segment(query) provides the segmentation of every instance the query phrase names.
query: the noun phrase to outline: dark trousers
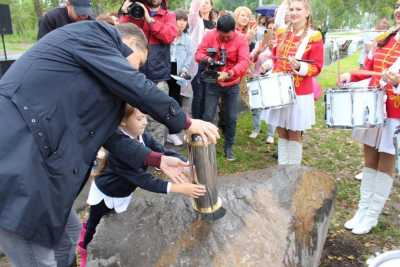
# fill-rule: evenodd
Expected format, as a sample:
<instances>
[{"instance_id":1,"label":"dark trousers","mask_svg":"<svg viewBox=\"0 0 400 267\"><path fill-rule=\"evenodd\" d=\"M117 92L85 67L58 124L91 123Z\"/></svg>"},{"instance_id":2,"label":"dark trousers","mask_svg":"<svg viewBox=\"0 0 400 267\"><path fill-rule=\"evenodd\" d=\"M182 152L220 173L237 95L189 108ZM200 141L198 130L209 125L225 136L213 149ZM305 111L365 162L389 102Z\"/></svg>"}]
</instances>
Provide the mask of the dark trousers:
<instances>
[{"instance_id":1,"label":"dark trousers","mask_svg":"<svg viewBox=\"0 0 400 267\"><path fill-rule=\"evenodd\" d=\"M203 119L207 121L212 122L214 119L220 98L221 98L224 103L224 111L223 115L225 124L224 134L225 140L225 148L230 147L234 144L235 138L237 120L239 97L239 91L240 93L239 85L235 85L231 87L221 87L216 84L210 84L206 87L205 98L205 102L206 104L204 110Z\"/></svg>"},{"instance_id":2,"label":"dark trousers","mask_svg":"<svg viewBox=\"0 0 400 267\"><path fill-rule=\"evenodd\" d=\"M171 79L167 81L169 89L169 96L173 98L178 102L180 106L182 106L181 89L180 85L178 84L177 84L176 80L171 77ZM173 75L177 75L177 63L175 62L171 62L171 74Z\"/></svg>"},{"instance_id":3,"label":"dark trousers","mask_svg":"<svg viewBox=\"0 0 400 267\"><path fill-rule=\"evenodd\" d=\"M205 103L205 99L206 83L202 81L201 80L200 75L201 77L202 68L201 70L200 67L198 72L194 78L191 83L192 85L193 94L192 107L192 117L195 119L201 119L203 116Z\"/></svg>"},{"instance_id":4,"label":"dark trousers","mask_svg":"<svg viewBox=\"0 0 400 267\"><path fill-rule=\"evenodd\" d=\"M103 216L112 211L112 209L110 209L106 206L104 201L102 201L98 204L90 207L89 217L87 223L87 227L85 236L84 241L84 248L86 249L88 244L91 242L96 231L96 228L100 221Z\"/></svg>"}]
</instances>

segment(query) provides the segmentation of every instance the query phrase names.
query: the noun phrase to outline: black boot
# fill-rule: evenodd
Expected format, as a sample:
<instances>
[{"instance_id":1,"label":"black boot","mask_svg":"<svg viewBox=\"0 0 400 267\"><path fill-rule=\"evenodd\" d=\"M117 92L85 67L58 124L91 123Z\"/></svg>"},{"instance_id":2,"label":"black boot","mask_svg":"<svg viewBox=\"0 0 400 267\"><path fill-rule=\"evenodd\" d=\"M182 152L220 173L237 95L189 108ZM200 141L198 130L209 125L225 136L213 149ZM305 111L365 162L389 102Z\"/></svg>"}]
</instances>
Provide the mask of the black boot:
<instances>
[{"instance_id":1,"label":"black boot","mask_svg":"<svg viewBox=\"0 0 400 267\"><path fill-rule=\"evenodd\" d=\"M237 158L234 157L232 146L227 146L229 147L225 147L224 152L225 152L225 156L228 161L233 161Z\"/></svg>"}]
</instances>

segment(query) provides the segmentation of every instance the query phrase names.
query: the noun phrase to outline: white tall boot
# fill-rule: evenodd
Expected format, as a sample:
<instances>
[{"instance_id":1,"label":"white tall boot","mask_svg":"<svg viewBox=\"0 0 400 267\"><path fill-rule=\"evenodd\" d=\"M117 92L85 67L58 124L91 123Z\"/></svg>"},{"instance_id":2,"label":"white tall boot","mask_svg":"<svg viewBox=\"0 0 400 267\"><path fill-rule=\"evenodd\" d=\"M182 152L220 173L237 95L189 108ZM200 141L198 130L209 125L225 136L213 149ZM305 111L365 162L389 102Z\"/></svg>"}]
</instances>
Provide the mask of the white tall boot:
<instances>
[{"instance_id":1,"label":"white tall boot","mask_svg":"<svg viewBox=\"0 0 400 267\"><path fill-rule=\"evenodd\" d=\"M369 233L372 228L378 224L378 219L384 207L385 203L389 196L392 188L393 182L393 178L387 174L382 172L377 171L377 173L373 192L366 214L358 225L354 228L351 233L359 235Z\"/></svg>"},{"instance_id":2,"label":"white tall boot","mask_svg":"<svg viewBox=\"0 0 400 267\"><path fill-rule=\"evenodd\" d=\"M283 165L288 164L288 143L289 141L287 139L279 138L278 143L278 163L279 165Z\"/></svg>"},{"instance_id":3,"label":"white tall boot","mask_svg":"<svg viewBox=\"0 0 400 267\"><path fill-rule=\"evenodd\" d=\"M293 141L288 141L288 164L295 165L301 165L302 159L302 149L303 147L301 142Z\"/></svg>"},{"instance_id":4,"label":"white tall boot","mask_svg":"<svg viewBox=\"0 0 400 267\"><path fill-rule=\"evenodd\" d=\"M361 221L365 215L367 211L370 200L372 196L375 184L376 177L377 171L368 167L364 167L362 172L363 178L361 182L360 189L360 199L358 204L358 208L354 216L344 224L344 228L351 230L361 223Z\"/></svg>"}]
</instances>

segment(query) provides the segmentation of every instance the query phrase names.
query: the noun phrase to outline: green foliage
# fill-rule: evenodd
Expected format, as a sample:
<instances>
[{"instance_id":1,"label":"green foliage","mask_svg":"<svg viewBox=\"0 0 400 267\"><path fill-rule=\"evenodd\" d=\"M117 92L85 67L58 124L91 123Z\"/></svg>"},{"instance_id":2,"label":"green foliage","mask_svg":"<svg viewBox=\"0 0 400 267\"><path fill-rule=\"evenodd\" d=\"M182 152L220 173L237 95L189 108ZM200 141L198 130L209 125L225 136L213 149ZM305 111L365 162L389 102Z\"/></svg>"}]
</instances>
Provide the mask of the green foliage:
<instances>
[{"instance_id":1,"label":"green foliage","mask_svg":"<svg viewBox=\"0 0 400 267\"><path fill-rule=\"evenodd\" d=\"M395 0L382 0L378 1L372 0L327 0L323 1L319 0L311 0L313 8L314 25L326 25L330 28L357 27L364 23L368 26L372 26L375 20L384 16L390 18L392 17ZM36 38L38 19L36 14L41 14L58 6L64 0L0 0L0 3L6 3L10 4L12 15L14 32L16 36L11 38L12 41L34 41ZM214 0L215 7L219 10L223 9L232 11L239 6L247 6L254 11L258 4L258 0ZM93 0L94 9L97 14L111 12L117 12L123 1L124 0ZM190 0L169 0L169 6L171 10L182 8L188 9L190 5ZM262 4L279 4L282 0L263 0ZM36 11L34 4L36 2Z\"/></svg>"},{"instance_id":2,"label":"green foliage","mask_svg":"<svg viewBox=\"0 0 400 267\"><path fill-rule=\"evenodd\" d=\"M31 40L31 41L35 39L35 36L31 36L33 32L37 32L37 18L34 9L33 0L20 0L18 1L12 1L10 7L11 12L14 35L19 37L23 39Z\"/></svg>"}]
</instances>

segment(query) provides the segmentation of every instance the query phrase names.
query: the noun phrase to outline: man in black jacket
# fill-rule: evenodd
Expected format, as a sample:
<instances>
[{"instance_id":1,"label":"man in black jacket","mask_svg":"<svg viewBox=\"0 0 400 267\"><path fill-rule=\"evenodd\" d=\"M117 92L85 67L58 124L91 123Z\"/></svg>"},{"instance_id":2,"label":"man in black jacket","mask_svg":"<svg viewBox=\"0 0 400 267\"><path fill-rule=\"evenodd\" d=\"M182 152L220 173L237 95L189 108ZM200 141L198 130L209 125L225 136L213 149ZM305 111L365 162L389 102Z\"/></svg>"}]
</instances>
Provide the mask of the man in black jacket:
<instances>
[{"instance_id":1,"label":"man in black jacket","mask_svg":"<svg viewBox=\"0 0 400 267\"><path fill-rule=\"evenodd\" d=\"M189 134L197 133L214 143L219 136L216 127L209 123L197 120L192 120L182 111L177 102L170 98L135 68L145 60L144 53L135 54L130 48L140 50L139 41L145 40L143 33L134 26L133 35L127 29L121 38L119 31L111 26L100 22L93 22L74 23L49 33L14 63L0 81L0 119L2 126L0 133L0 247L17 267L26 266L68 266L72 260L71 254L65 252L64 242L68 242L68 247L75 246L77 237L68 235L69 222L75 220L76 216L71 210L73 202L87 178L98 150L114 132L120 122L125 102L129 103L166 125L173 134L186 128ZM161 155L153 152L146 152L139 158L132 158L144 165L160 165L163 159ZM64 252L59 256L60 249Z\"/></svg>"},{"instance_id":2,"label":"man in black jacket","mask_svg":"<svg viewBox=\"0 0 400 267\"><path fill-rule=\"evenodd\" d=\"M39 21L39 29L37 38L38 40L48 33L55 29L71 23L80 21L85 20L91 20L92 18L91 0L67 0L65 7L56 8L50 11L43 16Z\"/></svg>"}]
</instances>

